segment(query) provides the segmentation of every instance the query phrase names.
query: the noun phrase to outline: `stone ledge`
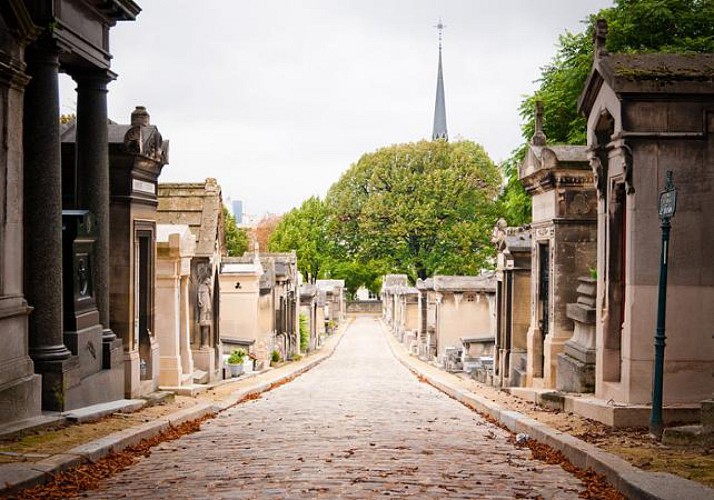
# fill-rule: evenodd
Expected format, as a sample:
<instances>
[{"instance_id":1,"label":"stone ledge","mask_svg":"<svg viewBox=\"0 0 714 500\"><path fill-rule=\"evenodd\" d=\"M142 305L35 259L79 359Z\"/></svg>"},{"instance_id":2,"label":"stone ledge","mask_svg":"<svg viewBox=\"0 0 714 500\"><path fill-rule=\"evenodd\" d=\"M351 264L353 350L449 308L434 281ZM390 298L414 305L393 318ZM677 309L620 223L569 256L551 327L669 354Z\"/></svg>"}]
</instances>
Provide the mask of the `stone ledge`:
<instances>
[{"instance_id":1,"label":"stone ledge","mask_svg":"<svg viewBox=\"0 0 714 500\"><path fill-rule=\"evenodd\" d=\"M118 412L132 412L141 409L147 402L141 399L123 399L104 403L98 404L69 411L63 413L63 415L68 421L76 423L83 423L96 421L108 415Z\"/></svg>"}]
</instances>

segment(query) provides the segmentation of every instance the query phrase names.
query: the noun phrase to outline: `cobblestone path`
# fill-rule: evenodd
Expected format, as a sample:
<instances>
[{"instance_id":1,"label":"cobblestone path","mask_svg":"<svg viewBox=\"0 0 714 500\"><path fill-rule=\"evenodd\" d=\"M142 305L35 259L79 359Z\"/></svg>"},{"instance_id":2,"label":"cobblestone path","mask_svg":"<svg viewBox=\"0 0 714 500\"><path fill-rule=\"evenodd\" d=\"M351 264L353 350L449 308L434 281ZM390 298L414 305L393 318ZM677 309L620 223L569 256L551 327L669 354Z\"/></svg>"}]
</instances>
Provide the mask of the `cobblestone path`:
<instances>
[{"instance_id":1,"label":"cobblestone path","mask_svg":"<svg viewBox=\"0 0 714 500\"><path fill-rule=\"evenodd\" d=\"M422 498L576 498L583 487L580 481L560 468L529 459L531 451L517 448L507 442L507 433L483 420L475 413L417 379L392 356L378 320L371 317L359 317L352 323L333 356L303 376L250 402L246 402L205 423L201 431L161 445L137 465L107 481L102 489L86 493L93 498L375 498L388 496Z\"/></svg>"}]
</instances>

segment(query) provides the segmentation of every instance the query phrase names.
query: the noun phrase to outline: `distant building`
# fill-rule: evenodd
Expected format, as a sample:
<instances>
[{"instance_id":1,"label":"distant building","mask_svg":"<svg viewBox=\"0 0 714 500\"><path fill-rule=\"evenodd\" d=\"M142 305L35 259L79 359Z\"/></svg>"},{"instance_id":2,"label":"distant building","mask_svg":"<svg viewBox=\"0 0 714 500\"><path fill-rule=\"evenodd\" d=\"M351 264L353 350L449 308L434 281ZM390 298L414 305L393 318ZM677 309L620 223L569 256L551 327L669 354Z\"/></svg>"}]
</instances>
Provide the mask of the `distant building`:
<instances>
[{"instance_id":1,"label":"distant building","mask_svg":"<svg viewBox=\"0 0 714 500\"><path fill-rule=\"evenodd\" d=\"M231 204L233 215L237 224L243 224L243 204L242 200L233 200Z\"/></svg>"}]
</instances>

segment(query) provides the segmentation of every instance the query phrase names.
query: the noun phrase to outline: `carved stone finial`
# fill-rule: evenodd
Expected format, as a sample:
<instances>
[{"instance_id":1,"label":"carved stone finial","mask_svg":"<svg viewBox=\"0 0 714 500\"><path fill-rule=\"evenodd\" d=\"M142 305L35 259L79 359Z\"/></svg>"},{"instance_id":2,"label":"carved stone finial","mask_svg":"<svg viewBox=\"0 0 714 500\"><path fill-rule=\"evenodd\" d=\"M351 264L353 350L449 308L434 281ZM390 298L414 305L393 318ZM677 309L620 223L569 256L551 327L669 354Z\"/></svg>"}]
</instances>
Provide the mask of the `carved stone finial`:
<instances>
[{"instance_id":1,"label":"carved stone finial","mask_svg":"<svg viewBox=\"0 0 714 500\"><path fill-rule=\"evenodd\" d=\"M597 19L596 26L594 36L594 43L595 47L594 54L596 59L609 55L606 48L606 43L608 31L607 21L603 19Z\"/></svg>"},{"instance_id":2,"label":"carved stone finial","mask_svg":"<svg viewBox=\"0 0 714 500\"><path fill-rule=\"evenodd\" d=\"M536 101L535 122L535 131L531 141L532 145L541 146L546 146L546 137L543 131L543 105L542 101Z\"/></svg>"},{"instance_id":3,"label":"carved stone finial","mask_svg":"<svg viewBox=\"0 0 714 500\"><path fill-rule=\"evenodd\" d=\"M505 240L506 233L508 225L504 218L499 218L492 232L491 242L496 244L496 246L500 248L502 244Z\"/></svg>"},{"instance_id":4,"label":"carved stone finial","mask_svg":"<svg viewBox=\"0 0 714 500\"><path fill-rule=\"evenodd\" d=\"M130 121L132 127L143 126L150 126L150 116L148 112L144 106L136 106L135 110L131 114L131 123Z\"/></svg>"}]
</instances>

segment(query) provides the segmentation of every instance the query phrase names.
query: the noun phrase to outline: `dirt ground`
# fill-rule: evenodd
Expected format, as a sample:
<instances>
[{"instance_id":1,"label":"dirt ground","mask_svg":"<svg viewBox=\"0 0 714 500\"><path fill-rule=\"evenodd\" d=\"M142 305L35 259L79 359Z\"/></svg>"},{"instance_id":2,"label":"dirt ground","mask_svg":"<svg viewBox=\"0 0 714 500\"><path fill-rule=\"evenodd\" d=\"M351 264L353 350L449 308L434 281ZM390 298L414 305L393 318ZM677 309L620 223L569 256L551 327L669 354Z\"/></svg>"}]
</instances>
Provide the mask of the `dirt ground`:
<instances>
[{"instance_id":1,"label":"dirt ground","mask_svg":"<svg viewBox=\"0 0 714 500\"><path fill-rule=\"evenodd\" d=\"M567 433L621 457L640 469L659 472L667 472L699 482L714 489L714 448L698 446L678 447L663 445L648 434L648 428L613 429L599 422L584 418L569 412L545 409L492 387L464 378L463 382L470 390L507 408L518 411L553 428Z\"/></svg>"}]
</instances>

